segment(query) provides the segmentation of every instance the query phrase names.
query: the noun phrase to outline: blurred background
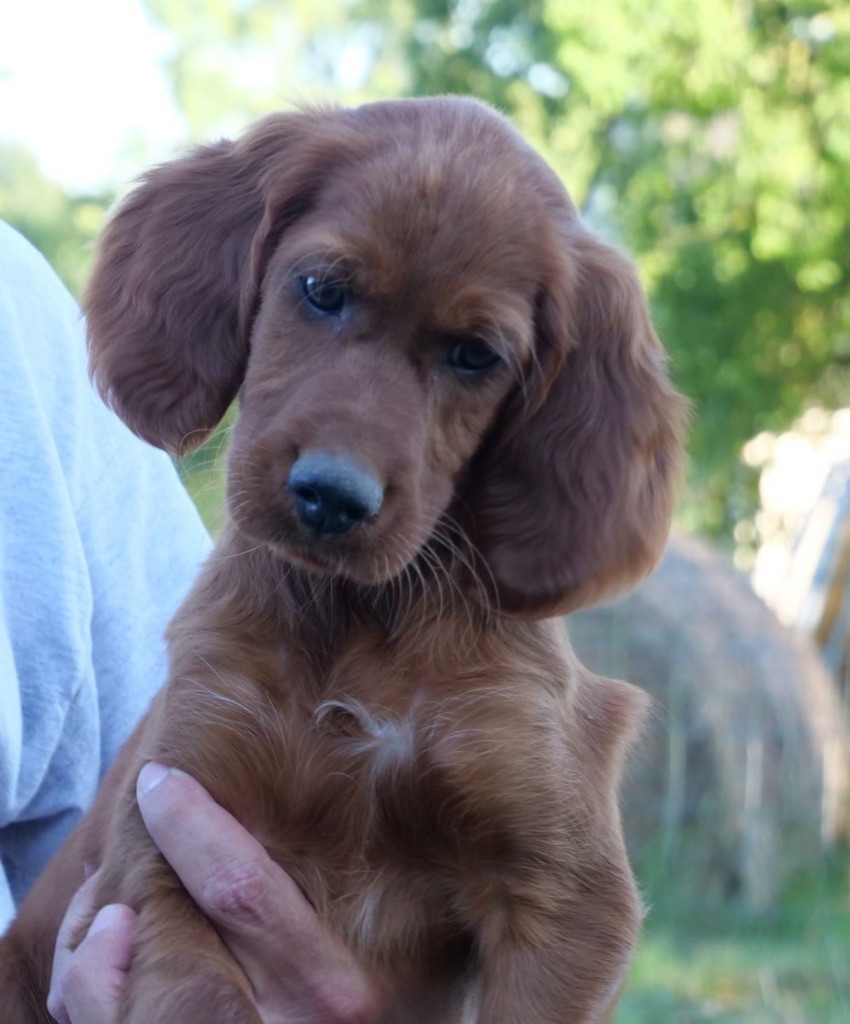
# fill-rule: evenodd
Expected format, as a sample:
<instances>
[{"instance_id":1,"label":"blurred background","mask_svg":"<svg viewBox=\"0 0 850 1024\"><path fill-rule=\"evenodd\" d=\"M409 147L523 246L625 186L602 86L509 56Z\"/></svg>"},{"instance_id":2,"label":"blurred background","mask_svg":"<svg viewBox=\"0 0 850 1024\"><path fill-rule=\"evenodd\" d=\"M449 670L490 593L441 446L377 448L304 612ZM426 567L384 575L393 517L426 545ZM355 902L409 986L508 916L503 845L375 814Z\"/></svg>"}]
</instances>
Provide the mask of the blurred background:
<instances>
[{"instance_id":1,"label":"blurred background","mask_svg":"<svg viewBox=\"0 0 850 1024\"><path fill-rule=\"evenodd\" d=\"M29 237L79 295L103 215L144 167L179 153L193 142L237 133L258 114L304 101L358 102L391 96L470 92L504 110L554 165L592 226L636 259L679 387L694 401L690 472L670 549L659 571L632 598L571 617L570 631L584 661L598 671L638 681L655 697L654 715L631 767L623 801L629 840L649 909L644 941L616 1022L623 1024L717 1022L837 1024L850 1021L850 727L850 600L850 3L755 0L387 0L74 0L7 0L0 39L0 215ZM219 524L225 430L183 465L184 476L212 530Z\"/></svg>"}]
</instances>

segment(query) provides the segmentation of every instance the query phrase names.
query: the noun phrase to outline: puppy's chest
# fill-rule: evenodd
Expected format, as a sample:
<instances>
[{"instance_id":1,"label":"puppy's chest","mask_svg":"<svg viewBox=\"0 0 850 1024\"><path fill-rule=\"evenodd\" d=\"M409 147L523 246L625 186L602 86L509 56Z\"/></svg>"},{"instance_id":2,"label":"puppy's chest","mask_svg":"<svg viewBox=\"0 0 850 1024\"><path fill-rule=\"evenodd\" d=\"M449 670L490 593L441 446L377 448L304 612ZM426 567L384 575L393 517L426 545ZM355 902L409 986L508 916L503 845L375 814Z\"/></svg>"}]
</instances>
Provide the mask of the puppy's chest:
<instances>
[{"instance_id":1,"label":"puppy's chest","mask_svg":"<svg viewBox=\"0 0 850 1024\"><path fill-rule=\"evenodd\" d=\"M416 679L415 667L370 660L368 671L357 665L334 674L326 690L317 701L293 700L283 712L271 814L264 823L263 838L272 855L295 875L318 909L355 946L380 957L457 932L469 891L481 885L481 863L497 866L516 854L517 843L540 802L540 760L559 757L558 736L550 714L544 727L536 727L535 716L486 670L461 681L455 678ZM536 835L545 822L534 822Z\"/></svg>"},{"instance_id":2,"label":"puppy's chest","mask_svg":"<svg viewBox=\"0 0 850 1024\"><path fill-rule=\"evenodd\" d=\"M282 724L274 802L280 827L294 840L322 845L328 858L365 857L371 861L387 856L397 860L399 855L422 861L448 855L477 813L476 792L484 761L495 764L510 754L505 748L510 714L496 694L449 696L423 688L403 689L387 702L376 701L353 686L340 686L314 703L300 701L289 709Z\"/></svg>"}]
</instances>

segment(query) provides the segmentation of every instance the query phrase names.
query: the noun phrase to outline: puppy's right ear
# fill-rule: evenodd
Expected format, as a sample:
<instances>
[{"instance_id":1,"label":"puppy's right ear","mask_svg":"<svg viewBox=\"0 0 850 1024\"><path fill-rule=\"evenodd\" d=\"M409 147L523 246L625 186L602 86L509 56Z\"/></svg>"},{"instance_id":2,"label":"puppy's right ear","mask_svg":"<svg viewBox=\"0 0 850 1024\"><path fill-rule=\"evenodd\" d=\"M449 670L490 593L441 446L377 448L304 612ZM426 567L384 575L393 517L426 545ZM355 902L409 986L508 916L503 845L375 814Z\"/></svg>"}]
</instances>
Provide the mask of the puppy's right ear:
<instances>
[{"instance_id":1,"label":"puppy's right ear","mask_svg":"<svg viewBox=\"0 0 850 1024\"><path fill-rule=\"evenodd\" d=\"M286 225L308 207L320 176L316 165L322 146L312 144L322 114L273 115L256 124L241 140L201 147L186 157L151 170L117 210L104 231L85 299L91 375L102 396L137 434L153 444L181 455L198 445L220 420L240 388L248 356L250 331L266 262Z\"/></svg>"}]
</instances>

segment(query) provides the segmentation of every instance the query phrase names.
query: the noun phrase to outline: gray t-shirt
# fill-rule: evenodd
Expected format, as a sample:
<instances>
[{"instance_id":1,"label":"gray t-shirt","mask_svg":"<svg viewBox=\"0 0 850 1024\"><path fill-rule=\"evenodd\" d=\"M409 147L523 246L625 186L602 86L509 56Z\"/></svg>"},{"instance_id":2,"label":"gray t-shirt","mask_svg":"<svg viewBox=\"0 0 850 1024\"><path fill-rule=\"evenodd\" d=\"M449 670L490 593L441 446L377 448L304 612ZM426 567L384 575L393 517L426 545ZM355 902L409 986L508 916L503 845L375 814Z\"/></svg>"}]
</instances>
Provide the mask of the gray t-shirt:
<instances>
[{"instance_id":1,"label":"gray t-shirt","mask_svg":"<svg viewBox=\"0 0 850 1024\"><path fill-rule=\"evenodd\" d=\"M0 222L0 934L26 890L91 803L99 781L162 682L165 673L164 628L186 592L210 546L209 539L167 456L137 439L100 400L88 381L82 327L76 305L40 255L9 227Z\"/></svg>"}]
</instances>

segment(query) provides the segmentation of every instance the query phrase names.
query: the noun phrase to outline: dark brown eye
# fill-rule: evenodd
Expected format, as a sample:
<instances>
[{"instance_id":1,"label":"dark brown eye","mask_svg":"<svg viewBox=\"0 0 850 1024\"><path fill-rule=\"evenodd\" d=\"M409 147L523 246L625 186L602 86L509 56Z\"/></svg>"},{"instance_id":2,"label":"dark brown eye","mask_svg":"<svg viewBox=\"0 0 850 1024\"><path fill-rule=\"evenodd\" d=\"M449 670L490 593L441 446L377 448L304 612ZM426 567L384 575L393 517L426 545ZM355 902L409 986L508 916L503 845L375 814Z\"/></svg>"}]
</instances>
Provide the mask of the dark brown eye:
<instances>
[{"instance_id":1,"label":"dark brown eye","mask_svg":"<svg viewBox=\"0 0 850 1024\"><path fill-rule=\"evenodd\" d=\"M344 286L339 280L309 274L299 278L300 289L304 298L315 310L328 315L338 315L343 309L346 299L346 291Z\"/></svg>"},{"instance_id":2,"label":"dark brown eye","mask_svg":"<svg viewBox=\"0 0 850 1024\"><path fill-rule=\"evenodd\" d=\"M500 356L484 342L477 340L458 341L450 347L448 354L448 364L461 376L469 378L482 376L500 362Z\"/></svg>"}]
</instances>

